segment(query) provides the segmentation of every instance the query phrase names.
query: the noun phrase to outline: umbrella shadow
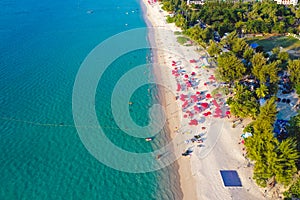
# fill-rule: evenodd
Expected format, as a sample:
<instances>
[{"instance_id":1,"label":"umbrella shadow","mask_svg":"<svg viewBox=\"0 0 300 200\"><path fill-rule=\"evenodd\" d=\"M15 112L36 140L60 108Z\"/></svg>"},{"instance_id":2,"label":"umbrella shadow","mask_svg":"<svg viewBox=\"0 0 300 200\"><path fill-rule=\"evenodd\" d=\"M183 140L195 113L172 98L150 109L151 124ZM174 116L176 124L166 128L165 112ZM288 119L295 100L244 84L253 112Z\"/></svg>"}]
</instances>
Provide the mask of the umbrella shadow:
<instances>
[{"instance_id":1,"label":"umbrella shadow","mask_svg":"<svg viewBox=\"0 0 300 200\"><path fill-rule=\"evenodd\" d=\"M197 121L200 123L204 123L206 120L206 118L204 117L199 117L201 118Z\"/></svg>"}]
</instances>

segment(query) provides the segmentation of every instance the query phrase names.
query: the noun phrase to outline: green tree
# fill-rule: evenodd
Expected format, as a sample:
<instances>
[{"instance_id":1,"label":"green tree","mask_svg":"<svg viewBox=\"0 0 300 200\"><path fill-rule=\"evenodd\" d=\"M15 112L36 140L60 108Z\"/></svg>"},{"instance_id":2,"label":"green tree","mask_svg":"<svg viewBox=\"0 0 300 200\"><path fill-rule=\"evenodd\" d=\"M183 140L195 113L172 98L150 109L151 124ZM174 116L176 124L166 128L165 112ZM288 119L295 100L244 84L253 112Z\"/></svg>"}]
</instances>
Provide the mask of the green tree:
<instances>
[{"instance_id":1,"label":"green tree","mask_svg":"<svg viewBox=\"0 0 300 200\"><path fill-rule=\"evenodd\" d=\"M244 39L238 38L236 39L235 39L232 46L232 50L238 57L242 57L243 54L245 50L248 46L248 45Z\"/></svg>"},{"instance_id":2,"label":"green tree","mask_svg":"<svg viewBox=\"0 0 300 200\"><path fill-rule=\"evenodd\" d=\"M212 40L210 42L210 46L208 47L207 52L208 52L210 56L216 57L221 51L220 47Z\"/></svg>"},{"instance_id":3,"label":"green tree","mask_svg":"<svg viewBox=\"0 0 300 200\"><path fill-rule=\"evenodd\" d=\"M300 111L298 111L297 115L292 117L289 121L289 124L288 129L287 127L289 137L294 138L297 142L297 148L299 152L300 150Z\"/></svg>"},{"instance_id":4,"label":"green tree","mask_svg":"<svg viewBox=\"0 0 300 200\"><path fill-rule=\"evenodd\" d=\"M278 55L280 52L280 48L278 47L276 47L272 49L272 53Z\"/></svg>"},{"instance_id":5,"label":"green tree","mask_svg":"<svg viewBox=\"0 0 300 200\"><path fill-rule=\"evenodd\" d=\"M234 96L229 98L227 101L228 104L230 108L232 114L239 117L256 117L256 116L258 112L259 105L253 93L249 89L242 85L238 84L236 84L234 88Z\"/></svg>"},{"instance_id":6,"label":"green tree","mask_svg":"<svg viewBox=\"0 0 300 200\"><path fill-rule=\"evenodd\" d=\"M254 54L254 50L250 47L246 48L246 49L243 54L243 58L248 61L250 61L252 58Z\"/></svg>"},{"instance_id":7,"label":"green tree","mask_svg":"<svg viewBox=\"0 0 300 200\"><path fill-rule=\"evenodd\" d=\"M252 160L255 162L254 170L253 174L253 178L259 186L265 187L268 180L274 176L274 172L276 167L276 161L277 157L276 150L276 146L278 145L278 141L273 137L273 133L269 131L265 131L261 133L254 133L252 137L250 137L245 140L245 144L247 151L247 156Z\"/></svg>"},{"instance_id":8,"label":"green tree","mask_svg":"<svg viewBox=\"0 0 300 200\"><path fill-rule=\"evenodd\" d=\"M263 53L256 53L251 60L252 66L252 72L255 77L260 80L261 79L261 75L263 66L265 66L267 61L265 57L264 58Z\"/></svg>"},{"instance_id":9,"label":"green tree","mask_svg":"<svg viewBox=\"0 0 300 200\"><path fill-rule=\"evenodd\" d=\"M259 110L260 110L259 114L256 120L253 124L254 131L257 133L262 133L266 131L268 132L272 132L273 130L273 125L275 121L277 113L277 110L275 101L275 97L270 98L272 99L267 100L263 107L262 105Z\"/></svg>"},{"instance_id":10,"label":"green tree","mask_svg":"<svg viewBox=\"0 0 300 200\"><path fill-rule=\"evenodd\" d=\"M256 94L258 98L264 98L268 93L268 88L265 84L261 84L260 87L255 90Z\"/></svg>"},{"instance_id":11,"label":"green tree","mask_svg":"<svg viewBox=\"0 0 300 200\"><path fill-rule=\"evenodd\" d=\"M297 178L294 182L290 187L289 190L284 193L284 196L288 198L300 198L300 177L297 177Z\"/></svg>"},{"instance_id":12,"label":"green tree","mask_svg":"<svg viewBox=\"0 0 300 200\"><path fill-rule=\"evenodd\" d=\"M287 69L288 67L288 72L290 75L290 79L293 84L293 85L296 89L297 93L300 94L300 60L291 60L293 61L289 61L288 64Z\"/></svg>"},{"instance_id":13,"label":"green tree","mask_svg":"<svg viewBox=\"0 0 300 200\"><path fill-rule=\"evenodd\" d=\"M204 29L204 30L200 32L200 35L203 41L208 42L213 38L213 32L214 32L212 28L208 28Z\"/></svg>"},{"instance_id":14,"label":"green tree","mask_svg":"<svg viewBox=\"0 0 300 200\"><path fill-rule=\"evenodd\" d=\"M218 64L218 66L216 72L221 80L229 83L229 82L233 83L232 82L240 80L243 76L246 70L246 69L242 62L233 54L229 52L227 54L227 52L220 55L217 60Z\"/></svg>"},{"instance_id":15,"label":"green tree","mask_svg":"<svg viewBox=\"0 0 300 200\"><path fill-rule=\"evenodd\" d=\"M296 147L297 146L295 141L289 138L281 142L278 146L276 150L276 151L278 158L277 158L275 174L276 181L285 185L288 185L292 180L293 176L297 171L297 166L296 164L299 158L299 154Z\"/></svg>"},{"instance_id":16,"label":"green tree","mask_svg":"<svg viewBox=\"0 0 300 200\"><path fill-rule=\"evenodd\" d=\"M275 100L275 97L273 97L267 101L264 106L260 107L260 112L257 118L253 123L253 136L246 139L245 144L247 151L247 156L255 162L253 177L256 181L258 185L265 187L267 182L272 179L277 182L286 185L288 185L292 179L293 175L297 172L296 164L299 158L298 152L296 148L296 143L292 139L288 139L280 143L273 135L273 125L275 121L277 112Z\"/></svg>"},{"instance_id":17,"label":"green tree","mask_svg":"<svg viewBox=\"0 0 300 200\"><path fill-rule=\"evenodd\" d=\"M187 21L183 15L182 14L178 14L176 15L174 21L175 19L175 24L178 28L179 27L183 29L186 29L187 25Z\"/></svg>"},{"instance_id":18,"label":"green tree","mask_svg":"<svg viewBox=\"0 0 300 200\"><path fill-rule=\"evenodd\" d=\"M289 60L289 53L287 52L281 52L278 54L278 58L283 62L285 62Z\"/></svg>"}]
</instances>

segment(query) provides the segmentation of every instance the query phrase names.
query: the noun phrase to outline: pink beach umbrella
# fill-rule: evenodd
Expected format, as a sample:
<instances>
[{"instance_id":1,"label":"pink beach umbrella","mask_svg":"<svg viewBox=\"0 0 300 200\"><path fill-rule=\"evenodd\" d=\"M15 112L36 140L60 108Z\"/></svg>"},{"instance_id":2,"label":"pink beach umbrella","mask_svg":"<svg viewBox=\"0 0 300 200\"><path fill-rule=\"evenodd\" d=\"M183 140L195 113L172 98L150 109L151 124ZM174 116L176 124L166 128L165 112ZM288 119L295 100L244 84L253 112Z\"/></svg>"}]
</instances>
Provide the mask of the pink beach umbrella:
<instances>
[{"instance_id":1,"label":"pink beach umbrella","mask_svg":"<svg viewBox=\"0 0 300 200\"><path fill-rule=\"evenodd\" d=\"M212 103L217 107L219 107L219 105L215 99L211 101L213 102Z\"/></svg>"},{"instance_id":2,"label":"pink beach umbrella","mask_svg":"<svg viewBox=\"0 0 300 200\"><path fill-rule=\"evenodd\" d=\"M180 95L180 100L185 101L185 99L187 96L183 94Z\"/></svg>"},{"instance_id":3,"label":"pink beach umbrella","mask_svg":"<svg viewBox=\"0 0 300 200\"><path fill-rule=\"evenodd\" d=\"M220 115L222 113L221 109L217 108L215 111L216 114Z\"/></svg>"},{"instance_id":4,"label":"pink beach umbrella","mask_svg":"<svg viewBox=\"0 0 300 200\"><path fill-rule=\"evenodd\" d=\"M214 74L213 76L212 74L209 78L209 80L215 80Z\"/></svg>"},{"instance_id":5,"label":"pink beach umbrella","mask_svg":"<svg viewBox=\"0 0 300 200\"><path fill-rule=\"evenodd\" d=\"M184 108L188 106L188 101L185 101L182 106Z\"/></svg>"},{"instance_id":6,"label":"pink beach umbrella","mask_svg":"<svg viewBox=\"0 0 300 200\"><path fill-rule=\"evenodd\" d=\"M190 121L189 125L198 125L198 121L195 119L194 119Z\"/></svg>"},{"instance_id":7,"label":"pink beach umbrella","mask_svg":"<svg viewBox=\"0 0 300 200\"><path fill-rule=\"evenodd\" d=\"M196 95L192 95L191 98L193 101L193 102L197 102L198 100L197 96Z\"/></svg>"},{"instance_id":8,"label":"pink beach umbrella","mask_svg":"<svg viewBox=\"0 0 300 200\"><path fill-rule=\"evenodd\" d=\"M195 111L200 112L201 112L200 108L199 107L195 105L194 108Z\"/></svg>"},{"instance_id":9,"label":"pink beach umbrella","mask_svg":"<svg viewBox=\"0 0 300 200\"><path fill-rule=\"evenodd\" d=\"M189 116L186 114L182 116L185 118L187 118Z\"/></svg>"},{"instance_id":10,"label":"pink beach umbrella","mask_svg":"<svg viewBox=\"0 0 300 200\"><path fill-rule=\"evenodd\" d=\"M181 89L181 85L179 84L177 84L177 91L180 91Z\"/></svg>"},{"instance_id":11,"label":"pink beach umbrella","mask_svg":"<svg viewBox=\"0 0 300 200\"><path fill-rule=\"evenodd\" d=\"M191 75L194 76L197 74L194 72L192 72Z\"/></svg>"}]
</instances>

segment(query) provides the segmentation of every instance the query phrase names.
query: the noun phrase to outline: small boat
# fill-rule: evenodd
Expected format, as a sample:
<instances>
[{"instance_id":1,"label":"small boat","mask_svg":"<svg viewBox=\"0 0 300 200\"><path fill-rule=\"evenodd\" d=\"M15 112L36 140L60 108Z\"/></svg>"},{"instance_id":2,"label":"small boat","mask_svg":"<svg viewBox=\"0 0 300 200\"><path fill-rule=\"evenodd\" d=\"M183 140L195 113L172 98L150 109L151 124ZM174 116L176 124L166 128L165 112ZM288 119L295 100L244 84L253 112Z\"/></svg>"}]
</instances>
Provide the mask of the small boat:
<instances>
[{"instance_id":1,"label":"small boat","mask_svg":"<svg viewBox=\"0 0 300 200\"><path fill-rule=\"evenodd\" d=\"M147 138L144 140L148 141L152 141L152 138Z\"/></svg>"},{"instance_id":2,"label":"small boat","mask_svg":"<svg viewBox=\"0 0 300 200\"><path fill-rule=\"evenodd\" d=\"M91 14L95 11L92 10L89 10L88 9L87 14Z\"/></svg>"}]
</instances>

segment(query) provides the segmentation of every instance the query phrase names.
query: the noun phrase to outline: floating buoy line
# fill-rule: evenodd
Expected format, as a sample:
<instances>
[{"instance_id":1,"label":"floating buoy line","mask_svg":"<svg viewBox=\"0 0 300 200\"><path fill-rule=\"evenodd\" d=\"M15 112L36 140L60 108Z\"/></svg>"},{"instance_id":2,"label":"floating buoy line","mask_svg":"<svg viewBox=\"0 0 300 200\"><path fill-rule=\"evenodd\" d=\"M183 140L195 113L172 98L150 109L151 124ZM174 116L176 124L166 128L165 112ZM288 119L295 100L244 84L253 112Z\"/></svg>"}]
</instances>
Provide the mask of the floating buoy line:
<instances>
[{"instance_id":1,"label":"floating buoy line","mask_svg":"<svg viewBox=\"0 0 300 200\"><path fill-rule=\"evenodd\" d=\"M120 130L122 129L118 127L114 127L100 126L87 126L83 125L77 126L71 124L57 123L59 124L51 123L43 123L31 121L22 120L13 118L4 117L0 117L0 120L6 121L10 121L15 122L27 124L38 126L55 127L63 127L80 128L92 128L97 129L101 128L106 129L115 129ZM123 128L123 130L133 130L135 129Z\"/></svg>"}]
</instances>

